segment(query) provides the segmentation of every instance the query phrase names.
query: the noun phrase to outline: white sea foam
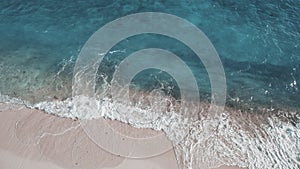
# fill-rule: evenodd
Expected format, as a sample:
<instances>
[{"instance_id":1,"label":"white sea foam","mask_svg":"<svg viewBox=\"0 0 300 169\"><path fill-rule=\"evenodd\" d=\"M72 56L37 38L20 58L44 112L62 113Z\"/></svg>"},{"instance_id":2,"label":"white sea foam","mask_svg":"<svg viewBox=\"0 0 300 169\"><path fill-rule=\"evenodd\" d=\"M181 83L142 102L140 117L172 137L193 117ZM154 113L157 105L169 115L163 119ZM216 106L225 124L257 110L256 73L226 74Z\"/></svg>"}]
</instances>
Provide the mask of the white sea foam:
<instances>
[{"instance_id":1,"label":"white sea foam","mask_svg":"<svg viewBox=\"0 0 300 169\"><path fill-rule=\"evenodd\" d=\"M187 119L174 111L161 111L142 108L139 106L128 105L114 101L108 98L99 99L86 97L82 96L78 96L61 101L42 102L35 104L30 104L19 99L11 98L7 96L1 96L0 101L21 104L25 104L27 107L40 109L48 113L62 117L84 119L93 119L103 117L127 123L137 128L150 128L156 130L163 130L173 143L177 143L183 136L187 136L178 144L174 144L175 151L181 168L188 169L206 168L224 165L235 165L252 169L265 169L269 168L288 169L292 169L299 168L300 164L300 142L299 144L300 132L299 123L294 125L287 121L282 120L280 116L272 115L262 118L254 118L261 115L255 114L243 116L242 112L226 110L213 118L206 118L205 111L201 120L196 121ZM298 113L289 113L295 118L300 119ZM117 111L121 109L128 113L124 114L119 111ZM284 114L284 112L278 112L276 114Z\"/></svg>"}]
</instances>

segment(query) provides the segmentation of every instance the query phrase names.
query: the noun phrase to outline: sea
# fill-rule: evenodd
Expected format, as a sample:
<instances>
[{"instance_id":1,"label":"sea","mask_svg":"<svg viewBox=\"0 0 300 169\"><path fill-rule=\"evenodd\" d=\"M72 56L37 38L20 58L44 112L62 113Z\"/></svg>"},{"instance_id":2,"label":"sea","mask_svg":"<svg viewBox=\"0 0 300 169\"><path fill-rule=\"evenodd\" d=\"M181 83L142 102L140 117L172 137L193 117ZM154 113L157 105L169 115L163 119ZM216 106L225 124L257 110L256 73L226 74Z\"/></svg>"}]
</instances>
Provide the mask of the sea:
<instances>
[{"instance_id":1,"label":"sea","mask_svg":"<svg viewBox=\"0 0 300 169\"><path fill-rule=\"evenodd\" d=\"M84 120L96 119L103 117L127 123L138 128L148 128L164 131L169 139L173 142L179 167L183 169L193 169L215 167L223 165L232 165L254 169L276 168L281 169L296 169L300 167L300 0L267 0L263 1L247 0L176 0L67 0L63 1L53 0L0 0L0 102L19 104L65 118ZM105 53L94 78L93 96L82 91L83 96L74 94L74 80L77 76L75 69L83 50L94 33L106 25L120 18L134 15L140 13L158 13L181 18L203 32L219 58L224 74L226 88L224 105L215 105L223 108L210 115L209 105L218 97L211 92L213 87L210 74L206 65L189 46L178 39L159 34L149 33L139 34L122 39ZM156 48L174 53L189 69L194 77L200 102L192 101L186 105L181 104L182 96L179 83L165 70L150 68L139 72L131 79L129 86L113 88L114 73L128 56L144 49ZM176 106L186 106L184 111L192 111L200 106L202 111L191 117L179 112ZM110 93L116 93L122 99L114 99ZM175 73L181 74L184 70L175 68ZM105 40L113 39L115 35L108 35ZM168 59L169 66L176 62L172 59ZM158 59L156 66L163 62ZM129 65L135 60L127 60ZM129 97L122 97L126 93ZM173 26L170 30L175 30Z\"/></svg>"}]
</instances>

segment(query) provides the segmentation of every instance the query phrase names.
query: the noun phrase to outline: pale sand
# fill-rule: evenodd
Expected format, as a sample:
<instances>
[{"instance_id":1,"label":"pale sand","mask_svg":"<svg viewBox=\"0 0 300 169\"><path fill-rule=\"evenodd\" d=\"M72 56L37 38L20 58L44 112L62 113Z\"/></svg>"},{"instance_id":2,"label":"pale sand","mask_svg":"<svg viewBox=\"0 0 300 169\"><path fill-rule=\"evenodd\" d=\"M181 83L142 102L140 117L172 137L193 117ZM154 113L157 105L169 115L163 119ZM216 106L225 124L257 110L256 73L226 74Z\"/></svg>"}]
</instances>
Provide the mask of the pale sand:
<instances>
[{"instance_id":1,"label":"pale sand","mask_svg":"<svg viewBox=\"0 0 300 169\"><path fill-rule=\"evenodd\" d=\"M133 159L125 158L106 152L92 141L87 136L81 127L79 122L72 120L58 117L47 114L38 110L29 109L24 106L0 103L0 164L0 169L87 169L108 169L112 168L119 169L131 169L135 168L150 169L178 169L174 151L171 150L159 156L143 159ZM148 136L159 134L164 134L147 129L135 129L127 125L115 121L109 123L115 126L119 127L119 131L127 134L133 137ZM239 169L236 167L221 167L220 169Z\"/></svg>"}]
</instances>

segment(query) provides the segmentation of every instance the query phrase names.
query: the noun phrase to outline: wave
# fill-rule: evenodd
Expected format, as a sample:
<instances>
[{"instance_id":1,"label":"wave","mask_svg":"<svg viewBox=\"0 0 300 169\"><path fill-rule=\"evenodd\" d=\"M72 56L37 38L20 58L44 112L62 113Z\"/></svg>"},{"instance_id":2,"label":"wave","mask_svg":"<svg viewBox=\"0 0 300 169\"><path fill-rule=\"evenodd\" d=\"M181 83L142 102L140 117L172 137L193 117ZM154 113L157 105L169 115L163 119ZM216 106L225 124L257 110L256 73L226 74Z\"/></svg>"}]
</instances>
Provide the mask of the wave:
<instances>
[{"instance_id":1,"label":"wave","mask_svg":"<svg viewBox=\"0 0 300 169\"><path fill-rule=\"evenodd\" d=\"M296 112L281 111L279 110L267 111L263 113L253 112L245 112L228 108L214 116L207 115L209 103L199 103L201 108L197 118L187 118L176 109L179 103L164 95L156 92L157 93L140 93L133 98L142 98L128 103L113 100L109 97L105 97L101 99L82 96L71 97L64 100L47 101L33 104L23 100L3 95L0 98L0 102L19 104L25 105L29 108L38 109L57 116L74 119L87 120L102 118L107 118L129 124L134 127L139 128L150 128L156 130L163 130L168 138L173 143L177 159L181 168L191 169L217 167L223 165L234 165L251 169L276 168L294 169L300 167L300 114ZM155 106L154 100L164 106Z\"/></svg>"}]
</instances>

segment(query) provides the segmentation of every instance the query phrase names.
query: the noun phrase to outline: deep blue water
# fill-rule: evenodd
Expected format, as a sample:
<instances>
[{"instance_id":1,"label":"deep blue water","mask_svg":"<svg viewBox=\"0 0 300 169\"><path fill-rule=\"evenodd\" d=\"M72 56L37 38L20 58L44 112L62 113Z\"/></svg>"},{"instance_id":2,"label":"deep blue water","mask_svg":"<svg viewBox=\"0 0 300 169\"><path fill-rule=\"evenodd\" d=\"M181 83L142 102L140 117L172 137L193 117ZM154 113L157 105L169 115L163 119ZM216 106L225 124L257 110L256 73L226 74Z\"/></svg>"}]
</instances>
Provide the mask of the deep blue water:
<instances>
[{"instance_id":1,"label":"deep blue water","mask_svg":"<svg viewBox=\"0 0 300 169\"><path fill-rule=\"evenodd\" d=\"M61 1L31 0L27 1L17 0L1 0L0 5L0 55L1 67L8 66L13 68L32 69L39 72L36 78L47 78L48 74L55 73L61 69L61 62L77 56L81 48L91 35L102 26L110 21L129 14L140 12L163 12L179 16L193 23L207 35L217 50L224 66L227 80L228 102L238 102L242 104L261 104L267 107L273 106L284 107L299 107L300 93L300 0L274 1L258 1L248 0L242 1L226 0L214 0L210 1L198 0L183 0L177 1L169 0L139 0L129 1L119 0L103 1L89 0L73 1L69 0ZM117 63L134 51L145 48L152 47L165 48L175 53L188 63L197 78L201 93L209 95L210 86L206 72L191 50L183 44L172 39L161 36L149 35L142 35L129 38L115 46L113 50L124 50L107 56L107 64L102 65L101 69L111 73ZM15 91L36 90L16 84L24 81L13 81L15 74L11 74L6 68L2 68L0 93L12 95ZM155 83L154 77L145 72L136 78L147 84L149 80ZM169 78L166 74L162 74L164 78ZM150 77L147 82L146 77Z\"/></svg>"}]
</instances>

